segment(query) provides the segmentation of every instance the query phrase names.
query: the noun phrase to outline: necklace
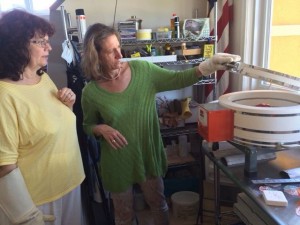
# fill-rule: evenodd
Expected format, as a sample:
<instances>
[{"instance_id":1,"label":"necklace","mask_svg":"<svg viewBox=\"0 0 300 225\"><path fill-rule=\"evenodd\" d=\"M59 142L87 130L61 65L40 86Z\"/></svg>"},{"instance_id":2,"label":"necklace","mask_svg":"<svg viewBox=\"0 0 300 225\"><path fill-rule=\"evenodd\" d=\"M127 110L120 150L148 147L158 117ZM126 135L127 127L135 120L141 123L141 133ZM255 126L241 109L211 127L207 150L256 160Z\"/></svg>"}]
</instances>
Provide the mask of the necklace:
<instances>
[{"instance_id":1,"label":"necklace","mask_svg":"<svg viewBox=\"0 0 300 225\"><path fill-rule=\"evenodd\" d=\"M21 83L31 85L39 83L41 79L41 76L38 76L37 74L30 76L27 75L23 73L24 74L21 74L20 84Z\"/></svg>"},{"instance_id":2,"label":"necklace","mask_svg":"<svg viewBox=\"0 0 300 225\"><path fill-rule=\"evenodd\" d=\"M119 77L121 73L121 68L123 67L120 67L117 74L112 77L110 77L102 76L101 78L108 81L114 80L118 78Z\"/></svg>"}]
</instances>

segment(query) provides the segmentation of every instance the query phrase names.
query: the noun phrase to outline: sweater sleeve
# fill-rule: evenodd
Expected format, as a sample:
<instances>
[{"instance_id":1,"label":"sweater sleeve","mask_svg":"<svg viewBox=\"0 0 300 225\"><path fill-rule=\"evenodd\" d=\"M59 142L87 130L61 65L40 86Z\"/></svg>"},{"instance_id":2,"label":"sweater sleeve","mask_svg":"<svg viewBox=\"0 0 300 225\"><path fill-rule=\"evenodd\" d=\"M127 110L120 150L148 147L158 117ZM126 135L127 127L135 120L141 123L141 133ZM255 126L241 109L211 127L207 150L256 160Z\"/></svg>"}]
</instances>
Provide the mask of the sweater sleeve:
<instances>
[{"instance_id":1,"label":"sweater sleeve","mask_svg":"<svg viewBox=\"0 0 300 225\"><path fill-rule=\"evenodd\" d=\"M155 64L149 64L150 68L150 72L151 78L156 88L157 92L159 92L173 90L184 88L192 85L199 81L201 78L198 77L196 73L196 67L184 70L176 71L171 70L163 68L160 67Z\"/></svg>"}]
</instances>

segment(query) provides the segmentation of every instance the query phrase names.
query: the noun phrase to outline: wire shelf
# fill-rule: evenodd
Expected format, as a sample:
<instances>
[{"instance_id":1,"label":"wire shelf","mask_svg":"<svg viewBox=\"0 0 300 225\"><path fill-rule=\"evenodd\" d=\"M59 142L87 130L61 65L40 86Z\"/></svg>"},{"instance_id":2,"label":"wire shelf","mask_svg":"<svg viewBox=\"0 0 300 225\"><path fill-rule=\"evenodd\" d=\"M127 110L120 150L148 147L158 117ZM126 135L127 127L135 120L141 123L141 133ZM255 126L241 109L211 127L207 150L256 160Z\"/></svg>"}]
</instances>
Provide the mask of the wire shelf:
<instances>
[{"instance_id":1,"label":"wire shelf","mask_svg":"<svg viewBox=\"0 0 300 225\"><path fill-rule=\"evenodd\" d=\"M211 36L207 37L202 37L198 39L188 38L178 38L180 39L174 38L169 39L153 40L155 39L147 40L121 40L123 46L132 45L137 45L142 44L140 45L147 44L152 44L159 43L157 44L164 43L173 43L190 42L207 42L214 41L216 40L215 36Z\"/></svg>"}]
</instances>

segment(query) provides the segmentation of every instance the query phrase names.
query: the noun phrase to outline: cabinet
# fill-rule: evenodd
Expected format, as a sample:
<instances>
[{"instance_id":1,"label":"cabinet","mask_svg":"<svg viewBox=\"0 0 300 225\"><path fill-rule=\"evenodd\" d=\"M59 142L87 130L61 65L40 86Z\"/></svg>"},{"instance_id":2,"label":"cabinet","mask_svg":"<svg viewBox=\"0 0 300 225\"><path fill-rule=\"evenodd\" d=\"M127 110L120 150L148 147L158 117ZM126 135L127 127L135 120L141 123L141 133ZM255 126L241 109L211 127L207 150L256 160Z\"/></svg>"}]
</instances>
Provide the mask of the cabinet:
<instances>
[{"instance_id":1,"label":"cabinet","mask_svg":"<svg viewBox=\"0 0 300 225\"><path fill-rule=\"evenodd\" d=\"M203 54L203 48L204 44L209 43L214 43L216 39L213 35L208 37L203 37L198 39L186 38L178 38L180 39L174 38L169 39L153 40L122 40L122 50L124 57L125 55L124 61L129 60L130 55L131 54L127 52L132 52L136 51L143 49L147 46L151 46L157 48L163 48L167 44L171 45L175 51L175 60L167 61L163 60L162 62L155 60L155 64L156 64L162 67L173 66L196 65L204 61ZM181 50L181 45L184 43L188 50L200 49L200 54L190 55L188 53L184 54L184 51ZM215 79L210 77L205 77L194 85L210 84L215 83ZM145 60L150 60L158 56L150 56L145 58ZM143 57L137 58L143 60Z\"/></svg>"}]
</instances>

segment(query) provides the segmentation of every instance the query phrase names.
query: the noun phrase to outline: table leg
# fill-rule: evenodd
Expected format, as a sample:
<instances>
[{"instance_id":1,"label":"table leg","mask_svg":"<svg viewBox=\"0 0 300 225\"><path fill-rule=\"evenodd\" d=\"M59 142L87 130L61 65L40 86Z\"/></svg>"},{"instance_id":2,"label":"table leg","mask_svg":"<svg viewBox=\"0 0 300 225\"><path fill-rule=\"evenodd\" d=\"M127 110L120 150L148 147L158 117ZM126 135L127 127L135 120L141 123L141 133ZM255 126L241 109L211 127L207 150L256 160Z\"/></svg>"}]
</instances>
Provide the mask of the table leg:
<instances>
[{"instance_id":1,"label":"table leg","mask_svg":"<svg viewBox=\"0 0 300 225\"><path fill-rule=\"evenodd\" d=\"M221 223L221 215L220 198L220 171L214 163L214 186L215 204L215 223L216 225L220 225Z\"/></svg>"}]
</instances>

